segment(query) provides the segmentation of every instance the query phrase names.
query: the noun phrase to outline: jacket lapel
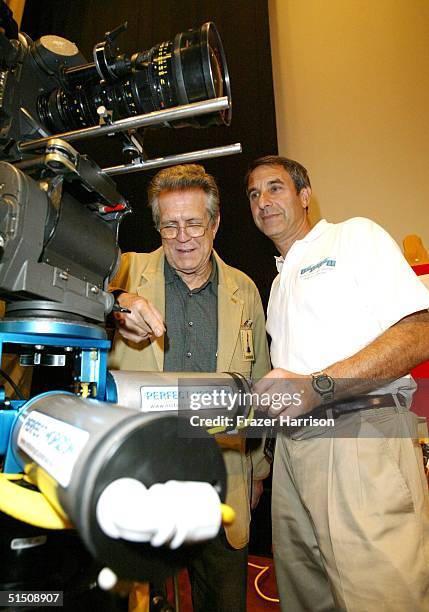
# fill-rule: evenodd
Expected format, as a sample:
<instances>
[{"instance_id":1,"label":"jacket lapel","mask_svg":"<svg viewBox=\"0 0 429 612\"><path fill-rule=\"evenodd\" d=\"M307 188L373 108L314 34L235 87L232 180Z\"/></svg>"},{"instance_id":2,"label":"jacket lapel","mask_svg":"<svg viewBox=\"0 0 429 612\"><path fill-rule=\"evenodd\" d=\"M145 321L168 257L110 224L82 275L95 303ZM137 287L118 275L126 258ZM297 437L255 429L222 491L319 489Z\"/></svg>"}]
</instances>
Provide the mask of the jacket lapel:
<instances>
[{"instance_id":1,"label":"jacket lapel","mask_svg":"<svg viewBox=\"0 0 429 612\"><path fill-rule=\"evenodd\" d=\"M153 253L159 255L153 258L142 274L141 283L137 288L137 294L143 296L155 306L162 314L165 318L165 293L164 270L164 258L163 249L161 248ZM151 341L151 347L153 351L158 370L163 372L164 360L164 336Z\"/></svg>"},{"instance_id":2,"label":"jacket lapel","mask_svg":"<svg viewBox=\"0 0 429 612\"><path fill-rule=\"evenodd\" d=\"M214 253L218 269L218 345L217 372L225 372L230 370L231 364L238 339L242 318L243 309L244 305L242 300L237 297L238 287L235 283L225 272L225 263Z\"/></svg>"}]
</instances>

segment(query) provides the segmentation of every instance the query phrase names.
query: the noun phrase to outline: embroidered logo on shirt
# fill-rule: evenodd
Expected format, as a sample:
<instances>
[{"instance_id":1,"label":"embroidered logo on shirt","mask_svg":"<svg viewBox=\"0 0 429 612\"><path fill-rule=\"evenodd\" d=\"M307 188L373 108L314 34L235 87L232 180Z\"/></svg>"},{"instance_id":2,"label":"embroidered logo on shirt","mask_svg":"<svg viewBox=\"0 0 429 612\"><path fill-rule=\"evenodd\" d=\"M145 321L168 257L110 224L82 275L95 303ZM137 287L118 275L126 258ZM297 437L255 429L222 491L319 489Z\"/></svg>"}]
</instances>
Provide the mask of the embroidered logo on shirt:
<instances>
[{"instance_id":1,"label":"embroidered logo on shirt","mask_svg":"<svg viewBox=\"0 0 429 612\"><path fill-rule=\"evenodd\" d=\"M316 263L301 269L300 272L300 278L306 278L327 272L328 270L332 270L336 265L336 260L331 258L327 257Z\"/></svg>"}]
</instances>

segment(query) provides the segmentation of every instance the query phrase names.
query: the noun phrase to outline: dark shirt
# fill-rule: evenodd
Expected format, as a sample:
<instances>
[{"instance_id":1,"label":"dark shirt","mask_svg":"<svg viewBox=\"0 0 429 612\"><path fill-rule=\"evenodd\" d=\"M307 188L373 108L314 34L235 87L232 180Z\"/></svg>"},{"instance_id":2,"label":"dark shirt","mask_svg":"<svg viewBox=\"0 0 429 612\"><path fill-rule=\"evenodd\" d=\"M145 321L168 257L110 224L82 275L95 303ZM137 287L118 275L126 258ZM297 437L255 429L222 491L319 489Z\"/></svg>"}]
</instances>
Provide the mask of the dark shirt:
<instances>
[{"instance_id":1,"label":"dark shirt","mask_svg":"<svg viewBox=\"0 0 429 612\"><path fill-rule=\"evenodd\" d=\"M218 322L217 304L218 296L218 274L216 262L212 257L212 272L208 280L199 288L190 290L166 260L164 265L165 285L165 314L166 330L164 349L164 371L215 372L217 364Z\"/></svg>"}]
</instances>

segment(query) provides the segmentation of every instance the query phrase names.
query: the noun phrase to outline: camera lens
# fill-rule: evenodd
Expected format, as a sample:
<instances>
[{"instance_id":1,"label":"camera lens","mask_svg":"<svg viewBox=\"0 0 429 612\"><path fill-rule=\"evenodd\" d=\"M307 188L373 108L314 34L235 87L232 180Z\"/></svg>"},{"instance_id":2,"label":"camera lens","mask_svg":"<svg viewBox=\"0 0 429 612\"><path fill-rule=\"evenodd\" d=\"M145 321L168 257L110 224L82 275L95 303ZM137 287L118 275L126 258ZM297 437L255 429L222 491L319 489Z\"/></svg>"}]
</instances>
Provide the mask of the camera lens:
<instances>
[{"instance_id":1,"label":"camera lens","mask_svg":"<svg viewBox=\"0 0 429 612\"><path fill-rule=\"evenodd\" d=\"M228 70L221 40L213 22L207 22L199 28L177 34L173 40L161 43L146 51L138 52L129 57L121 55L109 60L109 71L112 76L109 80L100 80L95 63L63 70L66 87L43 93L38 100L38 111L41 122L52 132L59 132L97 125L99 120L96 108L103 106L112 113L112 121L180 105L225 96L231 97ZM222 124L230 125L231 113L230 108L224 111L171 123L169 127L203 127Z\"/></svg>"}]
</instances>

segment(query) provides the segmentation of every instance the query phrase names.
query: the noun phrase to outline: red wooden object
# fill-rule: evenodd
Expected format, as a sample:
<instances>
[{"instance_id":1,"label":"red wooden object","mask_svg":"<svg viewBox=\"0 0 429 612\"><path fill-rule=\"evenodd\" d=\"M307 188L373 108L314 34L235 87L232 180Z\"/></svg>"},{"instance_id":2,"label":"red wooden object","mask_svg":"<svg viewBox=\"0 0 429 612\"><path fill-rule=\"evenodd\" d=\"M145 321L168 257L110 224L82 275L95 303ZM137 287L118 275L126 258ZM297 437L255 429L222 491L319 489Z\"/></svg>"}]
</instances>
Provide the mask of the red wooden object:
<instances>
[{"instance_id":1,"label":"red wooden object","mask_svg":"<svg viewBox=\"0 0 429 612\"><path fill-rule=\"evenodd\" d=\"M411 373L413 377L416 381L418 386L413 398L412 409L415 413L421 416L425 416L429 421L429 360L421 364L412 370ZM419 275L429 274L429 264L421 264L412 267L415 273Z\"/></svg>"}]
</instances>

